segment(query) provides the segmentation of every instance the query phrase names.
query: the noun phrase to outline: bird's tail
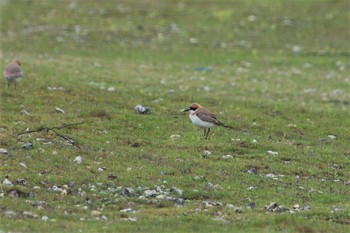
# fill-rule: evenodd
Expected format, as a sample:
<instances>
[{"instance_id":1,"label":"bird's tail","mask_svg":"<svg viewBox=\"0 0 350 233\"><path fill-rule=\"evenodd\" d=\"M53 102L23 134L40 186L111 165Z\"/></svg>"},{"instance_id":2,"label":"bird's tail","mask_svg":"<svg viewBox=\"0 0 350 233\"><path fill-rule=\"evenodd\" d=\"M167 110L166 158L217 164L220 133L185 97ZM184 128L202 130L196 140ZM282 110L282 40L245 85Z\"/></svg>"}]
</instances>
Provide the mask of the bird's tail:
<instances>
[{"instance_id":1,"label":"bird's tail","mask_svg":"<svg viewBox=\"0 0 350 233\"><path fill-rule=\"evenodd\" d=\"M226 128L234 129L234 127L223 124L225 123L219 122L218 125Z\"/></svg>"}]
</instances>

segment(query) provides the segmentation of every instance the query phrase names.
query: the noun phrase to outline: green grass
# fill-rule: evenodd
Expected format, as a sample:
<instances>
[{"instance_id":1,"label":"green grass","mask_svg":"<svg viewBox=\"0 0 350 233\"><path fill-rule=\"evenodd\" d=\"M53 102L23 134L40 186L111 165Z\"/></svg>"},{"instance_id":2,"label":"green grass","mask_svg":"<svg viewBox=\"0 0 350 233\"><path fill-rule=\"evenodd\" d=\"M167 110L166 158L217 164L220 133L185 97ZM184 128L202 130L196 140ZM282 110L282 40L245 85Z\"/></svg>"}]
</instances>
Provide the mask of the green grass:
<instances>
[{"instance_id":1,"label":"green grass","mask_svg":"<svg viewBox=\"0 0 350 233\"><path fill-rule=\"evenodd\" d=\"M21 60L25 75L16 89L8 88L3 80L0 91L0 148L6 149L10 155L0 155L0 231L7 232L279 232L347 232L350 224L349 186L344 183L350 181L349 119L350 89L349 4L345 1L306 0L288 1L228 1L189 0L181 1L25 1L0 1L1 25L1 62L2 68L15 57ZM187 115L179 111L193 102L198 102L213 112L224 122L235 129L216 128L211 131L210 140L203 140L203 132L192 125ZM140 200L138 188L154 188L159 185L163 190L174 187L184 190L185 205L178 207L171 201ZM71 146L51 131L17 135L27 129L35 130L41 127L58 127L65 124L83 122L83 124L56 130L76 141L78 147ZM269 213L263 206L276 202L289 208L297 204L302 207L309 205L312 209L293 213ZM138 104L149 105L153 112L149 115L136 115L133 108ZM25 179L28 184L9 187L1 183L6 175L15 184L17 179ZM46 191L54 186L69 186L67 196ZM122 196L122 190L127 187L135 189L138 195ZM226 203L242 208L242 214L226 207ZM35 148L28 150L21 149L22 144L32 142ZM203 201L209 201L223 204L207 208ZM73 163L75 156L83 156L82 165ZM253 167L257 169L258 175L247 174L247 170ZM119 212L130 207L136 210L135 214ZM250 202L255 202L256 206L253 210L245 207ZM63 108L65 114L55 113L55 107ZM47 87L61 87L65 90L50 91ZM199 71L198 67L212 67L211 71ZM278 151L275 157L267 154L267 150ZM277 175L278 180L266 177L270 173ZM218 186L214 189L206 187L208 182ZM293 53L293 47L301 47L301 52ZM21 195L17 198L10 195L14 190ZM136 222L126 221L128 217L136 217ZM231 155L232 159L222 159L223 155ZM34 216L28 217L23 211L29 211ZM30 115L20 114L24 108ZM15 217L10 217L9 211L15 212ZM109 179L109 174L115 175L116 179ZM327 135L335 135L337 139L331 139ZM43 216L48 216L48 221L41 220ZM179 138L169 138L178 133ZM248 190L251 185L257 189Z\"/></svg>"}]
</instances>

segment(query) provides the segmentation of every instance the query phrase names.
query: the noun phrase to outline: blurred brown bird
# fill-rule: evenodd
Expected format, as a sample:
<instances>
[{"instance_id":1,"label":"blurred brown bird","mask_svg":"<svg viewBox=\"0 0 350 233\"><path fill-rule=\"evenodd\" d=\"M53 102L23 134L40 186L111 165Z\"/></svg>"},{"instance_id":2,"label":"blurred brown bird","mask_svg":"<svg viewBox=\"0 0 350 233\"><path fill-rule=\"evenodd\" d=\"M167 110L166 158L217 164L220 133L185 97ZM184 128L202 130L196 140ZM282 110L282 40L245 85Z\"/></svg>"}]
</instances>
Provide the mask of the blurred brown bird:
<instances>
[{"instance_id":1,"label":"blurred brown bird","mask_svg":"<svg viewBox=\"0 0 350 233\"><path fill-rule=\"evenodd\" d=\"M3 73L4 80L5 79L8 83L8 87L10 87L10 83L14 83L15 89L17 85L17 83L22 76L23 76L23 72L21 66L21 62L18 60L13 60L5 69Z\"/></svg>"}]
</instances>

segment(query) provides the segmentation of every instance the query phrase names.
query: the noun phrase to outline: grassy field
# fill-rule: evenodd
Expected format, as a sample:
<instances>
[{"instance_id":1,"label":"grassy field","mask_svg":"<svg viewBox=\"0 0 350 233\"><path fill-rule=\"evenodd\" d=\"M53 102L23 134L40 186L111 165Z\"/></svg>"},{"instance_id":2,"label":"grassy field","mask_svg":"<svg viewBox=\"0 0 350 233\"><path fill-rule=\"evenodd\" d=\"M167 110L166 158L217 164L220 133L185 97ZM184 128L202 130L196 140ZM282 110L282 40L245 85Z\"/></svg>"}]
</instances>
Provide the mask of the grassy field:
<instances>
[{"instance_id":1,"label":"grassy field","mask_svg":"<svg viewBox=\"0 0 350 233\"><path fill-rule=\"evenodd\" d=\"M180 1L124 0L89 0L63 1L0 0L1 68L15 58L20 59L25 74L16 89L9 88L3 79L0 88L0 147L8 152L0 154L0 232L289 232L349 232L350 216L350 110L350 60L349 3L345 0L298 0L290 1L268 0L184 0ZM203 138L203 132L192 125L187 114L180 111L195 101L206 107L234 129L213 128L208 141ZM139 104L149 106L152 113L145 115L136 114L134 107ZM30 149L21 148L25 143L33 143ZM73 161L79 156L83 159L81 163ZM269 209L265 207L274 202L278 203Z\"/></svg>"}]
</instances>

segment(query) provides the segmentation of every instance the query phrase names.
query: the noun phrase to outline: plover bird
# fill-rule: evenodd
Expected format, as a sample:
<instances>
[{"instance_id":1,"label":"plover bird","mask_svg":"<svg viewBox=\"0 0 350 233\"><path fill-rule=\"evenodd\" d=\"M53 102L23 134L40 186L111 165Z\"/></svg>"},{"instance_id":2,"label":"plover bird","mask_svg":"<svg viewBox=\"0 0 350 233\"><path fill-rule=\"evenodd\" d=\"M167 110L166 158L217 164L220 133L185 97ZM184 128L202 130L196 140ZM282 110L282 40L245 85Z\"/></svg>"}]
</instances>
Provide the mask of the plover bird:
<instances>
[{"instance_id":1,"label":"plover bird","mask_svg":"<svg viewBox=\"0 0 350 233\"><path fill-rule=\"evenodd\" d=\"M14 83L15 89L19 79L23 76L23 72L21 68L21 64L19 60L13 60L5 69L3 73L4 80L5 79L8 83L8 88L10 85L10 83Z\"/></svg>"},{"instance_id":2,"label":"plover bird","mask_svg":"<svg viewBox=\"0 0 350 233\"><path fill-rule=\"evenodd\" d=\"M196 103L194 103L188 108L183 110L185 113L185 111L189 111L189 116L193 124L199 127L204 129L204 135L205 139L207 139L211 128L218 126L220 126L228 128L233 128L230 126L228 126L223 123L216 118L216 115L208 111L207 109Z\"/></svg>"}]
</instances>

